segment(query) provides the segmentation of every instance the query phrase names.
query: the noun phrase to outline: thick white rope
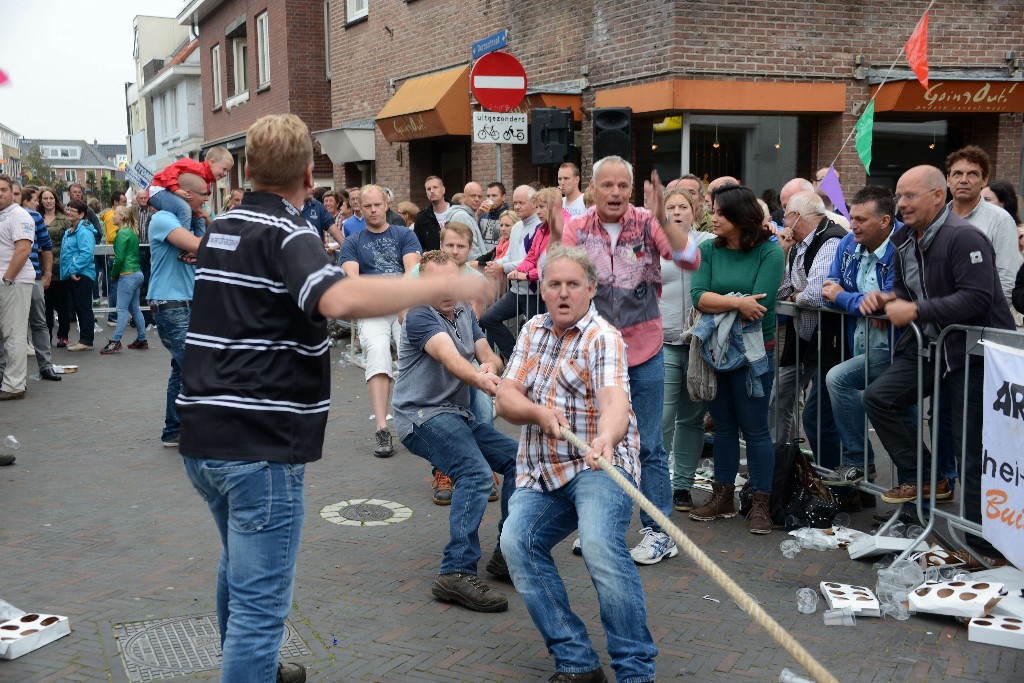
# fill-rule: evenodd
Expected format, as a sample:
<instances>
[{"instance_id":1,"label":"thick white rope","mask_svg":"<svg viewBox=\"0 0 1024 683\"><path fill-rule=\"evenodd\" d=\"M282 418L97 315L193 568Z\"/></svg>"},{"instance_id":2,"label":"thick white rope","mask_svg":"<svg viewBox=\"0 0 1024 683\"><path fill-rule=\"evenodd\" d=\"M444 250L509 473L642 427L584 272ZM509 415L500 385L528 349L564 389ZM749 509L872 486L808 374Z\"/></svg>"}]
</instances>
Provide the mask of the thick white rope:
<instances>
[{"instance_id":1,"label":"thick white rope","mask_svg":"<svg viewBox=\"0 0 1024 683\"><path fill-rule=\"evenodd\" d=\"M838 683L837 679L821 664L792 636L768 614L743 589L636 488L603 457L598 456L597 460L602 470L660 525L663 530L687 553L697 566L709 576L783 648L819 683ZM564 437L582 453L590 451L591 447L564 426L560 429Z\"/></svg>"}]
</instances>

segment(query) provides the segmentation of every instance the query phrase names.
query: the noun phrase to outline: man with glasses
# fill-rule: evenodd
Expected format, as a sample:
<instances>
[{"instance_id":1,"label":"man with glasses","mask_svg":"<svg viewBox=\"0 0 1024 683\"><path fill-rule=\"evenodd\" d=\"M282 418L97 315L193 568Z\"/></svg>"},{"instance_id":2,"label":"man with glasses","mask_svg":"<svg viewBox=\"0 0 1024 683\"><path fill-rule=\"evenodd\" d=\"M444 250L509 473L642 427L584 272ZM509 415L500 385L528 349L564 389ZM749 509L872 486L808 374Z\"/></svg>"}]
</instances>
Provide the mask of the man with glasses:
<instances>
[{"instance_id":1,"label":"man with glasses","mask_svg":"<svg viewBox=\"0 0 1024 683\"><path fill-rule=\"evenodd\" d=\"M151 276L148 292L150 307L161 341L171 354L171 372L168 378L164 426L161 436L162 445L170 448L177 447L180 434L180 419L174 402L181 390L181 372L185 349L185 341L189 325L195 275L195 255L206 229L190 221L183 226L175 214L169 211L161 210L152 215L149 224L149 232L151 259ZM206 181L197 175L183 172L178 178L179 195L192 211L198 211L210 194Z\"/></svg>"},{"instance_id":2,"label":"man with glasses","mask_svg":"<svg viewBox=\"0 0 1024 683\"><path fill-rule=\"evenodd\" d=\"M830 467L838 466L840 446L827 393L822 385L824 374L841 360L842 351L839 342L842 326L838 315L823 314L819 330L819 312L801 311L786 321L786 337L779 363L779 381L774 385L769 410L769 423L773 441L778 446L790 440L797 393L809 384L813 386L806 402L803 420L810 444L820 464ZM822 288L842 238L846 237L846 231L827 217L822 199L812 191L804 191L795 194L786 204L784 221L791 245L787 255L785 274L777 295L778 299L792 301L802 306L824 307ZM819 358L818 346L819 334L821 350ZM821 423L819 429L819 398Z\"/></svg>"},{"instance_id":3,"label":"man with glasses","mask_svg":"<svg viewBox=\"0 0 1024 683\"><path fill-rule=\"evenodd\" d=\"M927 342L936 340L947 325L960 324L1014 330L1014 324L1002 292L991 242L945 204L946 176L934 166L916 166L902 175L896 186L897 207L905 224L891 237L895 248L895 273L892 292L875 291L866 295L859 308L863 314L884 312L893 326L903 328L916 321ZM917 431L906 409L917 403L919 361L924 363L923 397L932 395L935 358L921 359L913 342L915 335L904 335L890 367L865 390L863 405L878 437L898 471L898 485L880 495L885 503L908 503L930 494L930 454L923 444L923 490L918 489ZM956 453L966 452L966 465L963 477L965 514L968 520L981 523L982 397L984 378L983 357L967 355L965 332L947 335L942 351L944 371L940 379L941 392L950 398ZM1003 562L988 541L968 534L968 544L979 554L991 556L992 564ZM948 479L937 479L936 500L953 497ZM966 554L959 559L968 562Z\"/></svg>"}]
</instances>

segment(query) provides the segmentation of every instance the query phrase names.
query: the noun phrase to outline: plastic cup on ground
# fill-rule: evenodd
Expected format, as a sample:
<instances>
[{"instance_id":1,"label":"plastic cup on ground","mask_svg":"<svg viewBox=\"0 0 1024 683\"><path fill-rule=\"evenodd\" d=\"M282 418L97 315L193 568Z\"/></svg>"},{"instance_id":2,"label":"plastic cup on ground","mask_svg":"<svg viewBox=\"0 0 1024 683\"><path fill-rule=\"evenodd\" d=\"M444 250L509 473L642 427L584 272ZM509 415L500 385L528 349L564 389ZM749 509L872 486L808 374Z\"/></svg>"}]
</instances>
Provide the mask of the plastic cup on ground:
<instances>
[{"instance_id":1,"label":"plastic cup on ground","mask_svg":"<svg viewBox=\"0 0 1024 683\"><path fill-rule=\"evenodd\" d=\"M797 608L800 613L805 614L813 614L816 610L818 600L818 596L817 592L810 588L805 587L797 591Z\"/></svg>"},{"instance_id":2,"label":"plastic cup on ground","mask_svg":"<svg viewBox=\"0 0 1024 683\"><path fill-rule=\"evenodd\" d=\"M855 615L852 609L848 607L826 610L823 617L825 626L833 626L837 625L844 626L854 626L856 621Z\"/></svg>"}]
</instances>

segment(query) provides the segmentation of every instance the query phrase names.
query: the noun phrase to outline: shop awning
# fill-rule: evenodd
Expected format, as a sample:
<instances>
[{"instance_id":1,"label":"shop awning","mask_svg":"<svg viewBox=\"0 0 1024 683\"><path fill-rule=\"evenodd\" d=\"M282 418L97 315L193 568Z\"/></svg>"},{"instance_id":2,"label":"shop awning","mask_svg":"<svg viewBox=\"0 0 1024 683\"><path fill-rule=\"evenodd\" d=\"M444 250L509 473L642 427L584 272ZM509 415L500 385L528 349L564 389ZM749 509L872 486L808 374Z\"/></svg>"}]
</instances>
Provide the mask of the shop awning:
<instances>
[{"instance_id":1,"label":"shop awning","mask_svg":"<svg viewBox=\"0 0 1024 683\"><path fill-rule=\"evenodd\" d=\"M846 108L846 85L842 83L817 83L765 82L674 79L633 86L597 91L596 96L596 107L630 107L635 114L648 113L656 114L683 111L697 112L766 113L843 113Z\"/></svg>"},{"instance_id":2,"label":"shop awning","mask_svg":"<svg viewBox=\"0 0 1024 683\"><path fill-rule=\"evenodd\" d=\"M331 129L312 132L313 137L320 143L321 149L331 160L335 164L339 165L351 162L368 161L375 161L374 121L370 120L355 122Z\"/></svg>"},{"instance_id":3,"label":"shop awning","mask_svg":"<svg viewBox=\"0 0 1024 683\"><path fill-rule=\"evenodd\" d=\"M466 66L405 81L376 117L376 123L389 143L448 135L459 135L470 136L472 132L472 121L469 97L469 78L470 68Z\"/></svg>"},{"instance_id":4,"label":"shop awning","mask_svg":"<svg viewBox=\"0 0 1024 683\"><path fill-rule=\"evenodd\" d=\"M885 83L875 100L875 112L897 112L932 113L999 113L1024 112L1024 82L1018 81L980 80L944 80L930 78L928 91L916 80L890 81ZM871 89L872 96L879 88L875 84Z\"/></svg>"}]
</instances>

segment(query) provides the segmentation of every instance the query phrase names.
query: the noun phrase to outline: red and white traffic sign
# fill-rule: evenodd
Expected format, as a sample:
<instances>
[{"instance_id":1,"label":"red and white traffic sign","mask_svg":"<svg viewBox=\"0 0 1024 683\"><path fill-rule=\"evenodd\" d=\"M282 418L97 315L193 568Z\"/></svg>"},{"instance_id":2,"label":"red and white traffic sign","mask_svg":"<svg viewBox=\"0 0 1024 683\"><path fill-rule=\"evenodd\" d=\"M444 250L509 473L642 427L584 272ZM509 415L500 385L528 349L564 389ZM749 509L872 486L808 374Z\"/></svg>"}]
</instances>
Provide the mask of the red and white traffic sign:
<instances>
[{"instance_id":1,"label":"red and white traffic sign","mask_svg":"<svg viewBox=\"0 0 1024 683\"><path fill-rule=\"evenodd\" d=\"M507 112L517 107L525 96L527 85L527 76L522 64L512 55L496 50L483 56L475 63L470 76L471 89L478 102L488 111L499 112Z\"/></svg>"}]
</instances>

